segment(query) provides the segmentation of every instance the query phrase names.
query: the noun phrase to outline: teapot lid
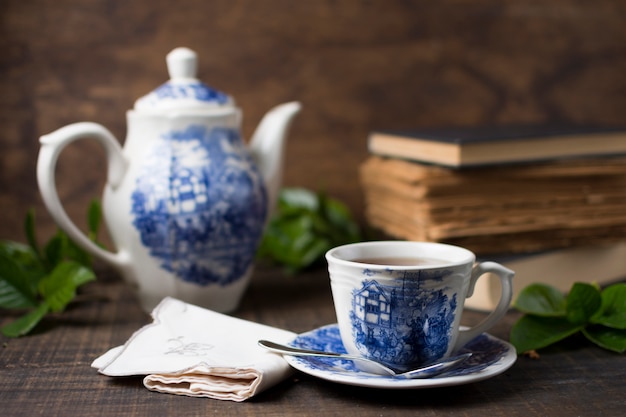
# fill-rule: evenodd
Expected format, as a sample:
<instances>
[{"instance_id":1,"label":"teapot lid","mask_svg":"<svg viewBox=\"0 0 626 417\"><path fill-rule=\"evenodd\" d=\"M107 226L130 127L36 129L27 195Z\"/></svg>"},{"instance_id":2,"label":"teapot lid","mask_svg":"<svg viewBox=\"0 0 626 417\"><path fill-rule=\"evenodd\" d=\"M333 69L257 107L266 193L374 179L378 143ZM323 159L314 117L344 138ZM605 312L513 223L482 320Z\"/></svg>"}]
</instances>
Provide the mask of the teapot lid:
<instances>
[{"instance_id":1,"label":"teapot lid","mask_svg":"<svg viewBox=\"0 0 626 417\"><path fill-rule=\"evenodd\" d=\"M166 59L170 80L146 95L138 99L135 103L135 110L142 111L181 110L208 110L234 106L234 100L226 94L216 90L196 79L197 67L197 54L189 48L180 47L173 50L167 55Z\"/></svg>"}]
</instances>

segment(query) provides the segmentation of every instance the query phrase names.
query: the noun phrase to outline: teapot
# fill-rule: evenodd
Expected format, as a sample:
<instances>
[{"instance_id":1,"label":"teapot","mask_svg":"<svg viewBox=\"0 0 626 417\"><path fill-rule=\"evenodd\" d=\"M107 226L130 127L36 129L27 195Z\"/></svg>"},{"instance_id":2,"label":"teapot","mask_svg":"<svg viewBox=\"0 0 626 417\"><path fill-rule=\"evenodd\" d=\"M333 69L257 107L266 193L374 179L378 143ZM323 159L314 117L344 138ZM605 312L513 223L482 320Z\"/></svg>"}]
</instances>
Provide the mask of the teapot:
<instances>
[{"instance_id":1,"label":"teapot","mask_svg":"<svg viewBox=\"0 0 626 417\"><path fill-rule=\"evenodd\" d=\"M150 311L165 297L169 296L219 312L229 312L237 308L252 274L256 251L280 188L285 137L293 117L301 108L297 101L276 106L264 116L247 147L240 135L242 113L231 97L201 82L196 78L197 54L188 48L175 48L166 58L170 80L135 102L134 108L127 112L127 135L123 149L109 130L97 123L82 122L69 125L41 137L37 166L37 181L44 203L52 218L76 244L119 271L122 277L136 290L143 309ZM115 250L103 249L87 237L68 216L56 192L55 169L59 155L68 144L83 138L93 138L103 146L107 160L107 173L102 202L103 217Z\"/></svg>"}]
</instances>

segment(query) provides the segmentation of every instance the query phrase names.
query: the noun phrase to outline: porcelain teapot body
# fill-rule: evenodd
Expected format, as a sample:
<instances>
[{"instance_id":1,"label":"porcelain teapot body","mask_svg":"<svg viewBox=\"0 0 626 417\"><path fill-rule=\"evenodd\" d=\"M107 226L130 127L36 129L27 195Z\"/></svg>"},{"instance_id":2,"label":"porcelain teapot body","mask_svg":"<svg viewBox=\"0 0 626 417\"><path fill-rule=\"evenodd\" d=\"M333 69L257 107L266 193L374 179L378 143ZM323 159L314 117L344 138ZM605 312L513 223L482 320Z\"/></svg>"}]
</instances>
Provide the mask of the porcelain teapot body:
<instances>
[{"instance_id":1,"label":"porcelain teapot body","mask_svg":"<svg viewBox=\"0 0 626 417\"><path fill-rule=\"evenodd\" d=\"M45 204L57 223L77 244L117 268L128 282L136 288L143 307L149 311L167 295L220 312L229 312L236 308L251 276L256 250L279 190L284 138L290 122L301 106L296 102L277 106L264 117L247 148L240 134L241 112L228 97L195 80L195 54L190 50L178 48L167 56L171 80L137 102L134 109L127 112L128 131L123 150L109 131L96 123L79 123L67 126L42 137L37 170L39 187ZM58 156L64 147L72 141L88 137L96 139L104 146L108 161L108 174L102 201L104 219L117 252L111 252L98 247L77 228L64 211L56 192L54 170Z\"/></svg>"}]
</instances>

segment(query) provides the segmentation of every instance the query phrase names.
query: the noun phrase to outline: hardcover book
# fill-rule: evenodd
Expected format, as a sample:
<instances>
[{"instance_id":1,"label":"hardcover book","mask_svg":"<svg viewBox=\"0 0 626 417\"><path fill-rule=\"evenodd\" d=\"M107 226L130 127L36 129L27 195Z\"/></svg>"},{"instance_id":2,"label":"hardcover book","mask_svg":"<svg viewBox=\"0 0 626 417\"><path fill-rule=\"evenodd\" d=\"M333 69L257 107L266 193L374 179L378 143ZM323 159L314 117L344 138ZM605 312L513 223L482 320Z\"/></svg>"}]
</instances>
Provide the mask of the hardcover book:
<instances>
[{"instance_id":1,"label":"hardcover book","mask_svg":"<svg viewBox=\"0 0 626 417\"><path fill-rule=\"evenodd\" d=\"M548 160L572 157L626 154L626 127L584 127L578 126L560 127L541 125L502 125L504 126L448 128L395 131L373 131L368 138L368 145L370 153L378 155L405 159L457 168L472 166Z\"/></svg>"}]
</instances>

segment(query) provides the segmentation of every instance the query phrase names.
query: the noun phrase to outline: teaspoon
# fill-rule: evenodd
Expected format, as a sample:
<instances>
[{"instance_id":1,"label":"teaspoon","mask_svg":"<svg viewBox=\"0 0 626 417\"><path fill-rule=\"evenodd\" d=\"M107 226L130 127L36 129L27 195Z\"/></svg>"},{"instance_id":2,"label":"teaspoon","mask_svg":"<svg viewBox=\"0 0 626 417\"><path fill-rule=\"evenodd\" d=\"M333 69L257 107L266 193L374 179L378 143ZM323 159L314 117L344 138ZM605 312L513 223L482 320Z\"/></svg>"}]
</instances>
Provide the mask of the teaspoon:
<instances>
[{"instance_id":1,"label":"teaspoon","mask_svg":"<svg viewBox=\"0 0 626 417\"><path fill-rule=\"evenodd\" d=\"M285 355L301 356L325 357L357 361L367 364L369 372L380 375L391 376L395 378L415 379L432 377L442 373L455 367L470 357L472 353L466 353L446 358L440 360L415 369L400 373L376 361L355 355L296 348L265 340L259 340L257 344L273 352Z\"/></svg>"}]
</instances>

